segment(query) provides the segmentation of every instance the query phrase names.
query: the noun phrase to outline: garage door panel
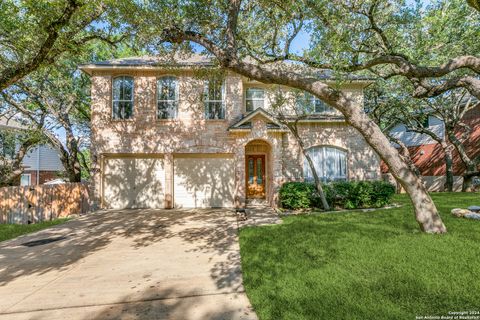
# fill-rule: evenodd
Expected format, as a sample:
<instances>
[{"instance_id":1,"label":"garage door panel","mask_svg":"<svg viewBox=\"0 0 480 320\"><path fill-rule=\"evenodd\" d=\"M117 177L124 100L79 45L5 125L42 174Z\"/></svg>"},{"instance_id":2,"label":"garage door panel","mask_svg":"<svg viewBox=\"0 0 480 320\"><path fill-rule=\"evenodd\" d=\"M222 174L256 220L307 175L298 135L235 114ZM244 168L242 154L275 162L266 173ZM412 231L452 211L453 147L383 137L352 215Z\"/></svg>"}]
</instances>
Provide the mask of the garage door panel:
<instances>
[{"instance_id":1,"label":"garage door panel","mask_svg":"<svg viewBox=\"0 0 480 320\"><path fill-rule=\"evenodd\" d=\"M108 208L117 209L127 208L133 205L131 194L131 186L134 182L134 163L134 159L123 159L119 158L117 159L109 159L105 161L104 172L104 202Z\"/></svg>"},{"instance_id":2,"label":"garage door panel","mask_svg":"<svg viewBox=\"0 0 480 320\"><path fill-rule=\"evenodd\" d=\"M219 158L208 157L204 158L200 157L194 157L190 158L176 158L174 161L174 191L175 207L183 207L187 208L192 207L204 208L211 207L232 207L234 204L233 198L234 186L234 160L230 157Z\"/></svg>"},{"instance_id":3,"label":"garage door panel","mask_svg":"<svg viewBox=\"0 0 480 320\"><path fill-rule=\"evenodd\" d=\"M164 208L164 183L165 179L164 162L162 158L106 158L104 166L104 182L103 191L104 203L107 208L115 209L134 208Z\"/></svg>"},{"instance_id":4,"label":"garage door panel","mask_svg":"<svg viewBox=\"0 0 480 320\"><path fill-rule=\"evenodd\" d=\"M136 175L135 186L135 202L137 208L164 208L164 182L165 180L164 163L163 159L136 159L136 168L139 174Z\"/></svg>"}]
</instances>

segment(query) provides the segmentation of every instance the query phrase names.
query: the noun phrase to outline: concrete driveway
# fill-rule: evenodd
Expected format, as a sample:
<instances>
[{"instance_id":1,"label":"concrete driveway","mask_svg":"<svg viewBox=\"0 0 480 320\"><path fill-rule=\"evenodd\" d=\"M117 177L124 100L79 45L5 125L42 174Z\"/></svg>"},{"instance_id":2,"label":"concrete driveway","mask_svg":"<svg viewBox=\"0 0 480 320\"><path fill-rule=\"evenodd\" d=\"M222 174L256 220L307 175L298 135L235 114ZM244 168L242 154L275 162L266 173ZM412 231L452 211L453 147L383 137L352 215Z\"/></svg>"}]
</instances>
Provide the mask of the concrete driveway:
<instances>
[{"instance_id":1,"label":"concrete driveway","mask_svg":"<svg viewBox=\"0 0 480 320\"><path fill-rule=\"evenodd\" d=\"M256 319L242 285L236 217L230 210L130 210L99 212L82 217L58 226L0 244L0 319ZM37 242L48 238L56 241L49 243Z\"/></svg>"}]
</instances>

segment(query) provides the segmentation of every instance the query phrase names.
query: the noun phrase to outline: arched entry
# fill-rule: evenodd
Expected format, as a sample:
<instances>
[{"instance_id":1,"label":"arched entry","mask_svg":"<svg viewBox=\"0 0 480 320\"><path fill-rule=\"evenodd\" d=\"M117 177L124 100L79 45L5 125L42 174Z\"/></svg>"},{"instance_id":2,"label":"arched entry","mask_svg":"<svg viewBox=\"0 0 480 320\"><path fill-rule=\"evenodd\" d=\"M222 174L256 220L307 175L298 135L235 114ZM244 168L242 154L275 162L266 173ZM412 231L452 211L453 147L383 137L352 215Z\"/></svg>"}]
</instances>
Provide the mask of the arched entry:
<instances>
[{"instance_id":1,"label":"arched entry","mask_svg":"<svg viewBox=\"0 0 480 320\"><path fill-rule=\"evenodd\" d=\"M252 199L266 199L269 191L270 191L270 185L269 183L271 175L271 148L269 144L262 140L254 140L245 145L245 169L246 197Z\"/></svg>"}]
</instances>

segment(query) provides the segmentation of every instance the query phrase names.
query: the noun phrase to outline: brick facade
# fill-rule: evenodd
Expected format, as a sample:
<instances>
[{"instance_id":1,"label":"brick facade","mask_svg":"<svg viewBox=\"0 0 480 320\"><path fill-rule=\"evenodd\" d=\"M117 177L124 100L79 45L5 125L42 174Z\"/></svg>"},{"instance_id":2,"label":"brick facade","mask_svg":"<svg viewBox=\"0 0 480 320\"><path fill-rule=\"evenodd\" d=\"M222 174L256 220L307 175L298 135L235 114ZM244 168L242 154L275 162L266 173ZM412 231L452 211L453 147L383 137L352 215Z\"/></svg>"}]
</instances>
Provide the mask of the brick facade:
<instances>
[{"instance_id":1,"label":"brick facade","mask_svg":"<svg viewBox=\"0 0 480 320\"><path fill-rule=\"evenodd\" d=\"M39 171L39 184L43 184L49 181L59 178L62 174L62 172L54 171ZM37 171L28 170L24 170L23 174L30 174L31 176L31 185L37 185Z\"/></svg>"},{"instance_id":2,"label":"brick facade","mask_svg":"<svg viewBox=\"0 0 480 320\"><path fill-rule=\"evenodd\" d=\"M278 190L283 182L302 179L303 156L291 134L267 129L267 119L260 115L252 119L252 129L246 132L232 132L227 129L245 114L244 90L251 82L235 74L228 74L225 81L226 91L225 99L226 109L226 120L205 120L201 95L203 91L203 80L191 72L185 71L174 73L179 83L179 94L178 117L174 120L156 120L156 78L168 74L161 71L131 71L127 73L118 71L92 71L92 138L93 196L98 206L101 202L102 172L102 162L106 156L132 154L162 155L165 160L165 202L167 206L172 206L173 173L173 156L177 153L206 153L233 154L236 163L235 176L236 181L235 200L237 207L245 204L245 157L247 145L260 141L264 142L268 145L267 158L267 199L274 206L278 201ZM342 122L318 122L300 124L300 131L307 147L321 145L335 146L347 151L348 163L348 178L353 179L380 179L379 158L356 130ZM111 93L112 77L128 74L134 77L134 119L120 121L111 119ZM353 84L344 89L362 104L363 95L361 86Z\"/></svg>"},{"instance_id":3,"label":"brick facade","mask_svg":"<svg viewBox=\"0 0 480 320\"><path fill-rule=\"evenodd\" d=\"M408 147L412 161L418 169L429 191L445 191L446 173L445 154L439 143L430 143L416 146L412 146ZM471 131L467 132L464 127L458 126L455 130L455 134L457 138L465 141L463 144L467 153L472 159L480 155L480 104L466 113L463 118L463 123L469 127ZM452 167L454 178L454 191L461 191L463 179L463 175L466 169L457 151L453 149L452 157L453 163ZM381 170L383 174L388 174L388 167L382 161L381 166Z\"/></svg>"}]
</instances>

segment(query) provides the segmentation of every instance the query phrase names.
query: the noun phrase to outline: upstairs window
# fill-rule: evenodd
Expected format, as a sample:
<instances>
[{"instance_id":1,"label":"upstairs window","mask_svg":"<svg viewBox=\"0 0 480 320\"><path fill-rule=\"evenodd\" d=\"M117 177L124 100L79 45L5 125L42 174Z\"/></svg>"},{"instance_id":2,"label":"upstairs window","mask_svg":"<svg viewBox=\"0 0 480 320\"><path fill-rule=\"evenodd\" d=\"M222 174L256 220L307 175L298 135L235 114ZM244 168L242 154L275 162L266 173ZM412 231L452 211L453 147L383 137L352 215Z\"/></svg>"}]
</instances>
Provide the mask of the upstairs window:
<instances>
[{"instance_id":1,"label":"upstairs window","mask_svg":"<svg viewBox=\"0 0 480 320\"><path fill-rule=\"evenodd\" d=\"M246 91L246 112L250 112L258 108L264 108L265 93L263 89L257 88L248 88Z\"/></svg>"},{"instance_id":2,"label":"upstairs window","mask_svg":"<svg viewBox=\"0 0 480 320\"><path fill-rule=\"evenodd\" d=\"M325 103L311 94L309 93L305 93L297 99L297 109L299 113L318 114L331 114L336 112L336 110L329 106Z\"/></svg>"},{"instance_id":3,"label":"upstairs window","mask_svg":"<svg viewBox=\"0 0 480 320\"><path fill-rule=\"evenodd\" d=\"M113 79L113 98L112 119L129 119L133 117L133 102L134 80L132 77L125 76L121 76Z\"/></svg>"},{"instance_id":4,"label":"upstairs window","mask_svg":"<svg viewBox=\"0 0 480 320\"><path fill-rule=\"evenodd\" d=\"M347 156L346 152L338 148L325 146L320 146L318 147L313 147L307 150L314 164L314 166L319 177L323 181L328 181L347 180L347 175L346 162ZM314 179L307 160L305 158L304 163L304 177L305 181L313 181Z\"/></svg>"},{"instance_id":5,"label":"upstairs window","mask_svg":"<svg viewBox=\"0 0 480 320\"><path fill-rule=\"evenodd\" d=\"M178 107L178 83L175 77L167 76L169 77L164 77L157 80L157 119L173 119L177 117Z\"/></svg>"},{"instance_id":6,"label":"upstairs window","mask_svg":"<svg viewBox=\"0 0 480 320\"><path fill-rule=\"evenodd\" d=\"M224 87L223 80L219 79L212 79L205 82L204 92L204 96L205 114L206 119L225 119L225 115L224 92L225 88Z\"/></svg>"}]
</instances>

